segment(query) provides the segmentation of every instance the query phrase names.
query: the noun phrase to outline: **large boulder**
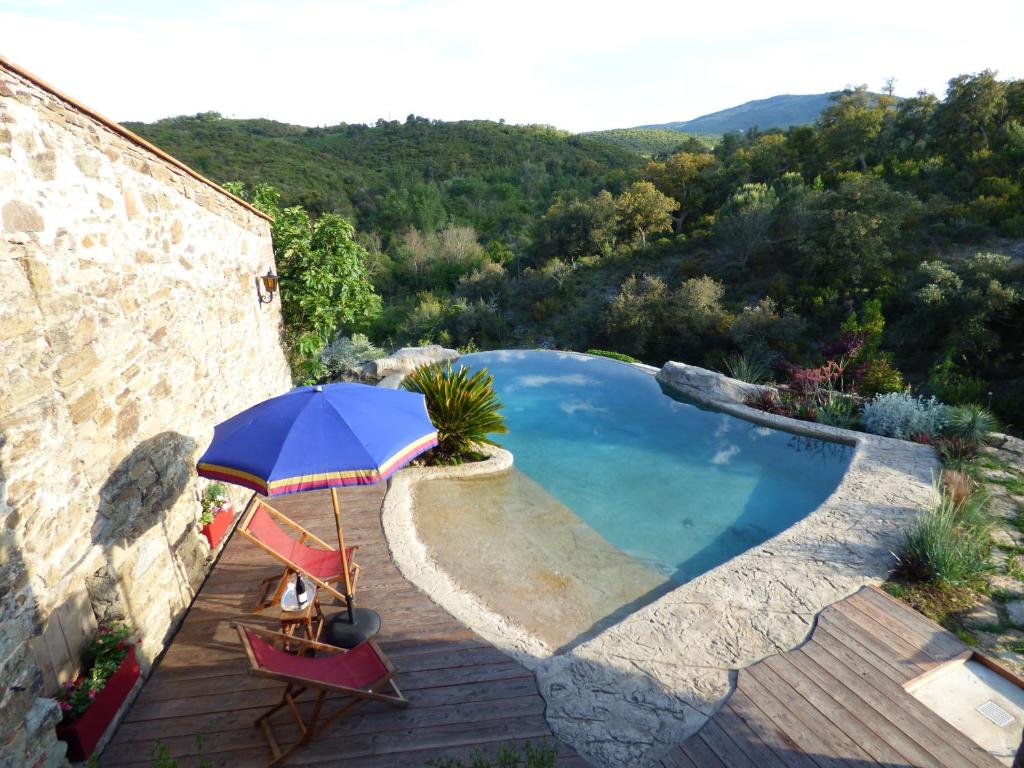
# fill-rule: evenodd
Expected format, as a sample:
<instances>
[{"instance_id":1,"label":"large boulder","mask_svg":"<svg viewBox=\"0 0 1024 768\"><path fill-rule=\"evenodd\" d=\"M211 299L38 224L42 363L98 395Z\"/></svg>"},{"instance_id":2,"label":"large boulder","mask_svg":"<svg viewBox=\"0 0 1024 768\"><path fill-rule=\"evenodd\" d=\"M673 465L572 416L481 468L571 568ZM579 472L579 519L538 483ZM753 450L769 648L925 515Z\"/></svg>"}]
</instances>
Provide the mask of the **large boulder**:
<instances>
[{"instance_id":1,"label":"large boulder","mask_svg":"<svg viewBox=\"0 0 1024 768\"><path fill-rule=\"evenodd\" d=\"M388 357L369 362L364 367L363 373L367 378L378 380L395 375L404 376L420 366L440 362L456 360L460 355L456 350L444 348L439 345L428 345L430 346L401 348Z\"/></svg>"},{"instance_id":2,"label":"large boulder","mask_svg":"<svg viewBox=\"0 0 1024 768\"><path fill-rule=\"evenodd\" d=\"M734 379L714 371L678 362L668 361L655 376L662 385L676 391L680 394L700 402L722 402L743 404L748 397L756 395L768 388Z\"/></svg>"}]
</instances>

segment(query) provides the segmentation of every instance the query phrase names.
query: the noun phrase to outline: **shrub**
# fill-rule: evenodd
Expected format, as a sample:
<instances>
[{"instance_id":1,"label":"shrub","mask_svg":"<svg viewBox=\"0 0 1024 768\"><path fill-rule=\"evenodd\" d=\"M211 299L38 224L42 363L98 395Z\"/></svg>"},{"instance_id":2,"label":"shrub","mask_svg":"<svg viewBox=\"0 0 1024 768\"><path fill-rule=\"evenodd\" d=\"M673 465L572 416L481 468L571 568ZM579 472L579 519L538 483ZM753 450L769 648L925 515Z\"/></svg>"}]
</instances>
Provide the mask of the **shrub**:
<instances>
[{"instance_id":1,"label":"shrub","mask_svg":"<svg viewBox=\"0 0 1024 768\"><path fill-rule=\"evenodd\" d=\"M755 393L748 395L743 402L748 406L769 413L781 413L783 409L782 404L775 389L766 388L762 388Z\"/></svg>"},{"instance_id":2,"label":"shrub","mask_svg":"<svg viewBox=\"0 0 1024 768\"><path fill-rule=\"evenodd\" d=\"M931 436L937 435L942 429L946 420L946 407L933 397L928 399L916 397L907 392L882 394L866 404L863 411L862 421L867 431L877 434L906 440L911 436L919 433Z\"/></svg>"},{"instance_id":3,"label":"shrub","mask_svg":"<svg viewBox=\"0 0 1024 768\"><path fill-rule=\"evenodd\" d=\"M332 380L356 377L359 369L364 363L387 356L386 350L373 345L365 335L356 333L349 337L340 334L326 347L321 356L322 362L325 368L327 379Z\"/></svg>"},{"instance_id":4,"label":"shrub","mask_svg":"<svg viewBox=\"0 0 1024 768\"><path fill-rule=\"evenodd\" d=\"M617 352L597 349L587 349L586 354L604 357L628 363L638 363L642 361L629 355Z\"/></svg>"},{"instance_id":5,"label":"shrub","mask_svg":"<svg viewBox=\"0 0 1024 768\"><path fill-rule=\"evenodd\" d=\"M66 683L56 698L65 718L70 719L82 715L88 708L98 693L117 669L127 654L132 644L129 639L130 631L124 624L115 623L109 626L100 626L95 637L88 642L82 652L81 658L84 671L73 680Z\"/></svg>"},{"instance_id":6,"label":"shrub","mask_svg":"<svg viewBox=\"0 0 1024 768\"><path fill-rule=\"evenodd\" d=\"M939 502L912 522L905 533L903 544L898 555L898 573L909 580L954 587L972 586L993 569L990 560L991 544L988 525L984 518L983 507L986 499L977 493L959 507L948 493L942 493Z\"/></svg>"},{"instance_id":7,"label":"shrub","mask_svg":"<svg viewBox=\"0 0 1024 768\"><path fill-rule=\"evenodd\" d=\"M943 493L957 509L962 509L969 501L975 490L975 483L969 475L962 471L953 469L943 469L940 474L940 484Z\"/></svg>"},{"instance_id":8,"label":"shrub","mask_svg":"<svg viewBox=\"0 0 1024 768\"><path fill-rule=\"evenodd\" d=\"M977 402L983 398L986 388L986 382L979 378L966 375L959 371L954 364L951 355L948 355L931 369L928 384L928 389L945 402L958 405L964 403Z\"/></svg>"},{"instance_id":9,"label":"shrub","mask_svg":"<svg viewBox=\"0 0 1024 768\"><path fill-rule=\"evenodd\" d=\"M978 452L979 445L963 438L947 435L937 439L934 444L942 457L944 464L950 467L958 467L974 459Z\"/></svg>"},{"instance_id":10,"label":"shrub","mask_svg":"<svg viewBox=\"0 0 1024 768\"><path fill-rule=\"evenodd\" d=\"M449 364L435 364L419 367L407 376L403 385L408 390L425 395L429 415L438 432L439 445L427 454L427 460L436 464L459 464L476 456L475 447L481 444L495 444L488 436L494 433L508 433L504 418L499 412L502 407L493 388L493 378L485 368L470 375L469 368L461 366L456 370Z\"/></svg>"},{"instance_id":11,"label":"shrub","mask_svg":"<svg viewBox=\"0 0 1024 768\"><path fill-rule=\"evenodd\" d=\"M202 512L200 518L200 525L206 525L212 523L217 512L230 502L227 486L219 482L213 482L204 489L201 499Z\"/></svg>"},{"instance_id":12,"label":"shrub","mask_svg":"<svg viewBox=\"0 0 1024 768\"><path fill-rule=\"evenodd\" d=\"M859 418L857 403L851 398L834 392L829 392L824 403L817 410L817 422L827 425L847 429L853 428L857 425Z\"/></svg>"},{"instance_id":13,"label":"shrub","mask_svg":"<svg viewBox=\"0 0 1024 768\"><path fill-rule=\"evenodd\" d=\"M962 439L977 446L983 444L990 433L1000 429L999 419L979 405L973 404L960 406L952 406L947 409L947 423L945 427L945 434Z\"/></svg>"},{"instance_id":14,"label":"shrub","mask_svg":"<svg viewBox=\"0 0 1024 768\"><path fill-rule=\"evenodd\" d=\"M857 391L862 395L868 397L902 391L906 388L901 372L893 367L889 359L885 357L880 357L868 361L858 368L855 374L857 385Z\"/></svg>"},{"instance_id":15,"label":"shrub","mask_svg":"<svg viewBox=\"0 0 1024 768\"><path fill-rule=\"evenodd\" d=\"M760 384L768 380L771 372L769 366L762 360L752 355L746 354L739 354L725 359L724 365L731 377L741 381L753 384Z\"/></svg>"}]
</instances>

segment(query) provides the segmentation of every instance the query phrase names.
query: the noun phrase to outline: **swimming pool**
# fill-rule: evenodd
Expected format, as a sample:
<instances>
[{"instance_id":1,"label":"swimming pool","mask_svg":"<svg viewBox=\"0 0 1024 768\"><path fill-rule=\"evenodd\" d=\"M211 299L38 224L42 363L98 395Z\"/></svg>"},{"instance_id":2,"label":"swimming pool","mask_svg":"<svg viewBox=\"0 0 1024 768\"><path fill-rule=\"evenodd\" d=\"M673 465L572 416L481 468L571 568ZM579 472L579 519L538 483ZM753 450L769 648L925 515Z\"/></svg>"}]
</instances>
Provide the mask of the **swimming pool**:
<instances>
[{"instance_id":1,"label":"swimming pool","mask_svg":"<svg viewBox=\"0 0 1024 768\"><path fill-rule=\"evenodd\" d=\"M639 368L608 359L550 351L498 351L465 355L458 362L474 369L485 367L492 372L510 432L496 437L514 454L516 468L564 505L614 547L674 583L683 583L778 534L817 508L838 485L851 460L852 448L775 430L678 400L664 393L654 377Z\"/></svg>"}]
</instances>

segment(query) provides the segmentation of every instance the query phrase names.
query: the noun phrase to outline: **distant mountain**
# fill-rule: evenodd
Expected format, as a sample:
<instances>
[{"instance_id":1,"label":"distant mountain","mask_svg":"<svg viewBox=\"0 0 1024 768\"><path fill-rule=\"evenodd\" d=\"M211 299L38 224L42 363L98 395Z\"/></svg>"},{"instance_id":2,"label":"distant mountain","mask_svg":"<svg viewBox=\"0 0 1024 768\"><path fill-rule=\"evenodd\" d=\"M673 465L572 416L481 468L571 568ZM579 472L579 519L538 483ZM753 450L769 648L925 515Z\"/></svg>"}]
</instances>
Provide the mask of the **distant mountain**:
<instances>
[{"instance_id":1,"label":"distant mountain","mask_svg":"<svg viewBox=\"0 0 1024 768\"><path fill-rule=\"evenodd\" d=\"M639 126L645 129L663 129L699 135L721 135L725 133L745 131L754 126L763 130L774 128L784 129L794 125L813 124L828 105L832 93L797 95L784 94L748 102L740 105L685 121L673 122L657 125Z\"/></svg>"}]
</instances>

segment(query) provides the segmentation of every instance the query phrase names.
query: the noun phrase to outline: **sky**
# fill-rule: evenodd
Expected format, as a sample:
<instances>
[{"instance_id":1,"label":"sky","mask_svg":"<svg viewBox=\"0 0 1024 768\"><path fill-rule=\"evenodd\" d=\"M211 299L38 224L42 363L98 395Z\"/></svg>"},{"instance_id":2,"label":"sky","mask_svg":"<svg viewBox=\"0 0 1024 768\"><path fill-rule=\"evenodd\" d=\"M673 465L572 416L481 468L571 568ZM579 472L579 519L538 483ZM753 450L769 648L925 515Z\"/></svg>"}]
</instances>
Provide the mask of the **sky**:
<instances>
[{"instance_id":1,"label":"sky","mask_svg":"<svg viewBox=\"0 0 1024 768\"><path fill-rule=\"evenodd\" d=\"M818 93L864 83L876 91L892 76L899 96L926 90L942 95L951 76L992 68L1004 79L1024 77L1024 0L978 0L972 3L918 0L840 2L639 0L564 2L557 0L377 0L370 2L299 0L272 3L261 0L114 0L0 0L0 54L110 119L145 121L212 110L229 117L264 117L302 125L375 122L378 118L402 120L409 114L444 120L477 118L552 125L575 132L684 120L749 101L782 93Z\"/></svg>"}]
</instances>

